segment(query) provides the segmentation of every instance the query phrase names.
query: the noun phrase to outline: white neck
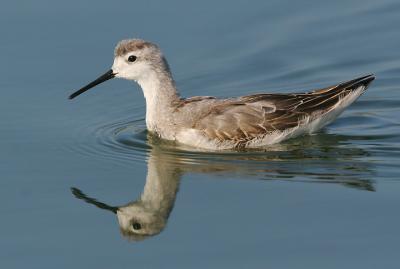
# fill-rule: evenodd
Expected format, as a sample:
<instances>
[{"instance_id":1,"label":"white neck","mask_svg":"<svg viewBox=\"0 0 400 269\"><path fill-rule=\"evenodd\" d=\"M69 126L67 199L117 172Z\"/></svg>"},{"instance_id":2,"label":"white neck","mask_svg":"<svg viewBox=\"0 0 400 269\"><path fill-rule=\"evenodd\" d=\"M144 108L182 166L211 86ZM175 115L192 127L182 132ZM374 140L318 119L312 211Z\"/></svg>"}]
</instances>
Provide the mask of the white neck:
<instances>
[{"instance_id":1,"label":"white neck","mask_svg":"<svg viewBox=\"0 0 400 269\"><path fill-rule=\"evenodd\" d=\"M155 132L159 133L163 133L162 126L168 125L170 121L170 117L167 116L172 112L173 103L179 99L179 96L175 87L175 83L169 73L167 73L160 71L155 71L153 70L146 73L147 74L137 81L141 87L143 91L146 102L146 124L148 129Z\"/></svg>"},{"instance_id":2,"label":"white neck","mask_svg":"<svg viewBox=\"0 0 400 269\"><path fill-rule=\"evenodd\" d=\"M168 216L173 206L178 188L180 179L180 172L175 170L176 168L166 163L162 155L153 154L155 155L150 156L148 163L148 171L145 186L140 199L144 206L168 218Z\"/></svg>"}]
</instances>

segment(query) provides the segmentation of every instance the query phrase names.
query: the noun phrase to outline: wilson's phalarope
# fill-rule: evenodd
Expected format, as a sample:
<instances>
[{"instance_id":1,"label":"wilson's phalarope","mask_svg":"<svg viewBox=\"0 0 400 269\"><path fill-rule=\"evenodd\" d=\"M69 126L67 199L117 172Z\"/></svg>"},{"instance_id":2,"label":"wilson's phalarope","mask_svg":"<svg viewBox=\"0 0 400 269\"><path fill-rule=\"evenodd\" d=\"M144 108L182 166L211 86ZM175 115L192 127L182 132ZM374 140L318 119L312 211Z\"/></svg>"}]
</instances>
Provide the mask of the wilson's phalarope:
<instances>
[{"instance_id":1,"label":"wilson's phalarope","mask_svg":"<svg viewBox=\"0 0 400 269\"><path fill-rule=\"evenodd\" d=\"M374 75L369 75L322 89L304 93L276 94L259 94L223 99L219 99L209 96L201 96L189 98L180 98L167 62L157 45L140 39L122 40L116 47L112 69L84 87L69 96L70 100L98 84L115 77L136 81L142 88L146 101L146 123L148 130L162 138L205 149L254 148L280 142L286 139L315 132L334 120L342 111L360 96L374 79Z\"/></svg>"}]
</instances>

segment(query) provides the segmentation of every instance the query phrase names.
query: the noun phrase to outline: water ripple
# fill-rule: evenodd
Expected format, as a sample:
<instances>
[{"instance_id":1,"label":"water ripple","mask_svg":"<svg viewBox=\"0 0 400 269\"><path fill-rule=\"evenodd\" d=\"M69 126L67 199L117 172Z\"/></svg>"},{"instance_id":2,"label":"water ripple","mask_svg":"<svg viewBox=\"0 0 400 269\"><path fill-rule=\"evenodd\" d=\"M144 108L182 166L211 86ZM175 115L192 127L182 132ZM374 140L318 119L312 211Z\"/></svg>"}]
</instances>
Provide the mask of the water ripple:
<instances>
[{"instance_id":1,"label":"water ripple","mask_svg":"<svg viewBox=\"0 0 400 269\"><path fill-rule=\"evenodd\" d=\"M153 147L161 147L163 152L163 160L188 172L205 173L246 175L251 178L317 181L341 182L345 180L376 180L376 167L384 163L390 166L390 161L400 158L398 139L398 121L392 117L386 116L398 107L398 100L371 100L367 98L362 98L336 121L323 131L315 135L302 137L258 150L205 152L159 139L149 134L146 130L145 122L138 109L130 118L111 119L125 114L123 106L115 109L114 113L107 118L102 118L78 130L75 135L76 144L68 146L71 150L93 158L101 158L123 166L130 166L132 162L144 163L152 153Z\"/></svg>"}]
</instances>

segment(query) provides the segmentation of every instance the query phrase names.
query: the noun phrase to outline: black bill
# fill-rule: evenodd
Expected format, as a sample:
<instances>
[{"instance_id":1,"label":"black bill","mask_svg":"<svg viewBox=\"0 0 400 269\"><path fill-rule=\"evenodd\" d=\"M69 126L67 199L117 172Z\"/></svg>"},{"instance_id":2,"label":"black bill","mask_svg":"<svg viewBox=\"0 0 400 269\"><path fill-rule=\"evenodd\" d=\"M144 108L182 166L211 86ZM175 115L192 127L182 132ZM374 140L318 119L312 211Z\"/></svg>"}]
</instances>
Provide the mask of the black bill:
<instances>
[{"instance_id":1,"label":"black bill","mask_svg":"<svg viewBox=\"0 0 400 269\"><path fill-rule=\"evenodd\" d=\"M90 204L94 205L99 208L113 212L115 214L117 213L118 209L118 207L108 205L104 203L100 202L93 198L88 196L80 190L76 188L72 187L71 190L71 191L76 198L84 201Z\"/></svg>"},{"instance_id":2,"label":"black bill","mask_svg":"<svg viewBox=\"0 0 400 269\"><path fill-rule=\"evenodd\" d=\"M115 73L111 69L99 77L95 80L90 83L79 90L75 92L69 96L69 99L72 99L90 89L103 82L113 78L115 77Z\"/></svg>"}]
</instances>

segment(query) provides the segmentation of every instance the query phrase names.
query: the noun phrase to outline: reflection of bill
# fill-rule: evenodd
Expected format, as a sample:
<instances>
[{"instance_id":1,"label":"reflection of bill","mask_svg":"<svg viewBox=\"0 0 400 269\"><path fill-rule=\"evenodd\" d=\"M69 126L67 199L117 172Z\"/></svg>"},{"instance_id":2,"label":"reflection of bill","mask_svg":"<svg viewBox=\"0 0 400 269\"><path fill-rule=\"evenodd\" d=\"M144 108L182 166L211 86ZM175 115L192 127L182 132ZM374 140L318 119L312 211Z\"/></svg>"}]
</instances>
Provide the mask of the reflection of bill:
<instances>
[{"instance_id":1,"label":"reflection of bill","mask_svg":"<svg viewBox=\"0 0 400 269\"><path fill-rule=\"evenodd\" d=\"M347 157L337 160L329 159L325 165L335 167L337 174L317 170L316 164L311 167L313 174L303 172L298 179L294 174L294 168L291 160L301 158L308 158L307 154L320 158L319 167L323 167L320 162L325 159L320 154L329 152L329 144L323 137L325 147L321 149L319 154L312 149L312 153L300 153L292 148L296 145L285 145L293 150L286 151L281 145L278 151L263 154L247 153L242 153L222 155L208 155L204 153L199 153L203 158L193 157L193 151L191 157L172 153L168 147L160 147L154 144L150 153L148 161L148 171L144 189L139 199L122 206L110 206L86 195L76 187L71 189L76 198L83 200L102 209L108 210L116 214L122 235L132 240L138 241L160 233L165 227L170 213L173 208L181 176L187 172L225 175L230 173L234 175L244 175L248 178L267 180L274 179L294 181L334 183L363 190L374 190L371 181L358 177L372 172L362 165L350 160L355 158L366 153L356 149L347 148L341 154ZM302 149L306 143L316 144L316 136L301 141ZM348 170L353 173L344 174ZM262 170L260 164L264 164ZM349 169L350 165L354 168Z\"/></svg>"}]
</instances>

